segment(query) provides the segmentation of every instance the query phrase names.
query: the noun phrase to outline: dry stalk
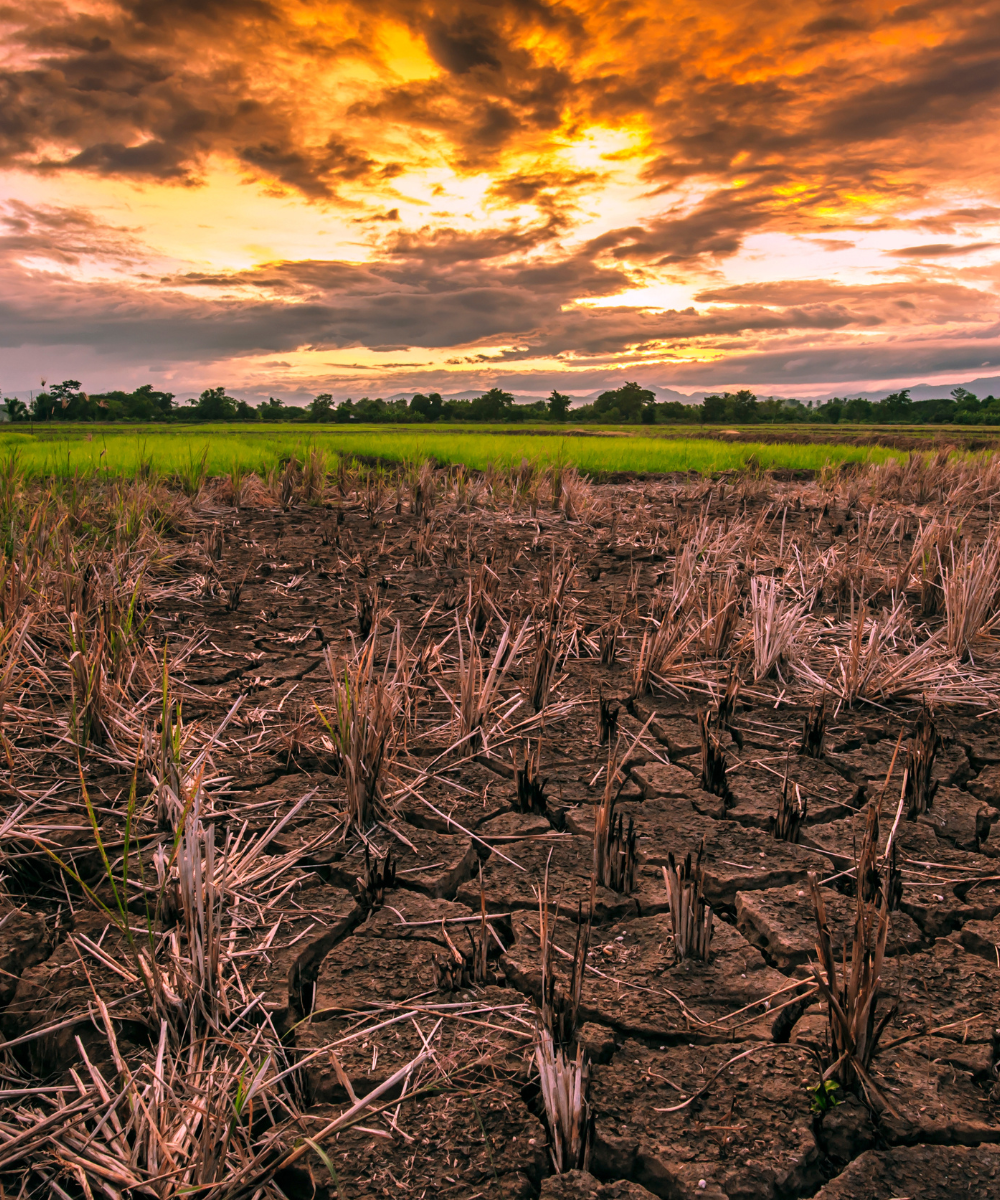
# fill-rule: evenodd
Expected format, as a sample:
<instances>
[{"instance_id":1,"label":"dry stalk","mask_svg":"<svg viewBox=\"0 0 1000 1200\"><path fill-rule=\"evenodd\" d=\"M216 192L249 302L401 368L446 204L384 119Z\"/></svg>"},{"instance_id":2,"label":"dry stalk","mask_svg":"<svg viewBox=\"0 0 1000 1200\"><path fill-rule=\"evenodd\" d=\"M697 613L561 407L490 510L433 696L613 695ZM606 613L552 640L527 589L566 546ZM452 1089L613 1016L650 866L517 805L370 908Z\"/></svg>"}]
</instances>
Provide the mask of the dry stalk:
<instances>
[{"instance_id":1,"label":"dry stalk","mask_svg":"<svg viewBox=\"0 0 1000 1200\"><path fill-rule=\"evenodd\" d=\"M714 912L703 895L703 870L701 864L704 848L704 839L693 867L690 852L679 866L672 852L668 854L668 866L663 868L664 882L668 892L675 954L678 959L692 958L708 962L712 938Z\"/></svg>"},{"instance_id":2,"label":"dry stalk","mask_svg":"<svg viewBox=\"0 0 1000 1200\"><path fill-rule=\"evenodd\" d=\"M727 768L726 757L719 738L711 729L708 715L703 711L698 711L698 720L701 749L701 785L703 790L711 794L719 796L725 801L729 800L730 792L727 780Z\"/></svg>"},{"instance_id":3,"label":"dry stalk","mask_svg":"<svg viewBox=\"0 0 1000 1200\"><path fill-rule=\"evenodd\" d=\"M410 472L411 509L414 515L421 518L425 522L429 521L435 502L434 463L430 460L425 460L419 470L414 470Z\"/></svg>"},{"instance_id":4,"label":"dry stalk","mask_svg":"<svg viewBox=\"0 0 1000 1200\"><path fill-rule=\"evenodd\" d=\"M719 582L714 576L708 576L704 587L701 610L701 638L703 653L710 658L722 658L727 654L740 619L739 607L741 595L739 573L734 565L730 565L723 580Z\"/></svg>"},{"instance_id":5,"label":"dry stalk","mask_svg":"<svg viewBox=\"0 0 1000 1200\"><path fill-rule=\"evenodd\" d=\"M779 798L776 814L773 820L772 831L774 839L794 843L798 842L801 827L807 815L807 801L802 797L798 783L794 784L795 796L794 800L789 798L789 781L786 763L782 792Z\"/></svg>"},{"instance_id":6,"label":"dry stalk","mask_svg":"<svg viewBox=\"0 0 1000 1200\"><path fill-rule=\"evenodd\" d=\"M483 744L485 721L502 682L516 659L529 626L526 622L512 641L510 622L505 625L488 672L484 675L483 660L478 646L471 632L467 628L468 646L463 645L461 626L456 616L458 652L458 703L449 695L449 699L455 711L459 729L459 741L473 749Z\"/></svg>"},{"instance_id":7,"label":"dry stalk","mask_svg":"<svg viewBox=\"0 0 1000 1200\"><path fill-rule=\"evenodd\" d=\"M515 810L521 813L534 813L542 815L548 815L547 799L544 791L546 780L540 776L539 769L542 742L538 740L532 753L529 743L522 761L515 769Z\"/></svg>"},{"instance_id":8,"label":"dry stalk","mask_svg":"<svg viewBox=\"0 0 1000 1200\"><path fill-rule=\"evenodd\" d=\"M557 980L553 965L553 946L557 917L548 905L548 865L543 888L539 895L539 916L541 947L541 1020L536 1030L535 1059L550 1138L549 1150L556 1173L587 1169L593 1132L593 1120L587 1098L590 1079L590 1064L576 1036L590 934L590 919L584 924L580 907L569 992L565 991Z\"/></svg>"},{"instance_id":9,"label":"dry stalk","mask_svg":"<svg viewBox=\"0 0 1000 1200\"><path fill-rule=\"evenodd\" d=\"M464 926L471 946L468 954L460 950L449 936L444 917L441 924L442 934L449 951L448 957L440 960L435 952L431 955L435 978L435 986L440 990L452 992L479 984L491 982L489 968L491 946L496 945L502 949L502 944L490 925L487 914L481 862L479 868L481 913L478 938L469 925Z\"/></svg>"},{"instance_id":10,"label":"dry stalk","mask_svg":"<svg viewBox=\"0 0 1000 1200\"><path fill-rule=\"evenodd\" d=\"M614 785L619 773L613 756L609 754L606 783L603 798L595 813L594 848L594 875L598 884L619 894L628 895L635 890L637 863L637 839L633 819L629 817L628 830L624 829L622 814L618 814L616 824L615 815L616 795Z\"/></svg>"},{"instance_id":11,"label":"dry stalk","mask_svg":"<svg viewBox=\"0 0 1000 1200\"><path fill-rule=\"evenodd\" d=\"M971 550L968 542L964 543L960 554L956 556L954 543L950 546L949 561L945 566L939 561L945 608L946 640L949 653L964 661L971 659L971 647L997 609L998 592L1000 588L1000 540L992 529L987 532L982 548L976 551Z\"/></svg>"},{"instance_id":12,"label":"dry stalk","mask_svg":"<svg viewBox=\"0 0 1000 1200\"><path fill-rule=\"evenodd\" d=\"M394 888L396 876L396 864L393 859L391 849L382 857L377 855L373 858L370 853L368 841L365 841L365 871L363 877L359 876L357 880L363 906L368 910L381 907L384 902L385 892Z\"/></svg>"},{"instance_id":13,"label":"dry stalk","mask_svg":"<svg viewBox=\"0 0 1000 1200\"><path fill-rule=\"evenodd\" d=\"M823 755L826 730L826 697L822 696L813 701L809 711L803 722L803 732L799 750L799 754L816 759L822 759Z\"/></svg>"},{"instance_id":14,"label":"dry stalk","mask_svg":"<svg viewBox=\"0 0 1000 1200\"><path fill-rule=\"evenodd\" d=\"M927 709L921 711L916 727L915 735L909 744L903 786L903 793L907 803L907 817L913 819L925 812L932 804L939 782L932 779L934 762L941 740Z\"/></svg>"},{"instance_id":15,"label":"dry stalk","mask_svg":"<svg viewBox=\"0 0 1000 1200\"><path fill-rule=\"evenodd\" d=\"M620 709L620 705L605 697L602 690L599 694L598 708L599 724L599 745L609 745L616 739Z\"/></svg>"},{"instance_id":16,"label":"dry stalk","mask_svg":"<svg viewBox=\"0 0 1000 1200\"><path fill-rule=\"evenodd\" d=\"M574 574L574 570L567 553L558 564L553 559L548 577L540 580L546 592L546 598L536 616L534 625L535 651L530 669L527 687L528 698L535 712L539 712L547 703L552 682L559 659L565 613L564 596Z\"/></svg>"},{"instance_id":17,"label":"dry stalk","mask_svg":"<svg viewBox=\"0 0 1000 1200\"><path fill-rule=\"evenodd\" d=\"M607 666L613 665L616 659L617 640L621 630L620 622L616 619L612 619L601 627L599 635L600 661L602 665Z\"/></svg>"},{"instance_id":18,"label":"dry stalk","mask_svg":"<svg viewBox=\"0 0 1000 1200\"><path fill-rule=\"evenodd\" d=\"M781 588L778 580L772 577L763 578L755 577L751 582L751 608L752 644L754 663L754 679L756 683L776 674L780 678L781 667L800 655L804 638L807 607L806 603L791 603L780 599Z\"/></svg>"},{"instance_id":19,"label":"dry stalk","mask_svg":"<svg viewBox=\"0 0 1000 1200\"><path fill-rule=\"evenodd\" d=\"M346 839L349 828L363 834L377 813L380 799L379 780L385 756L392 743L394 720L400 707L400 694L397 681L375 676L376 639L372 638L353 664L345 664L341 674L329 645L325 651L325 659L332 683L334 711L329 720L317 707L321 719L329 732L347 781L347 819L344 823L342 837Z\"/></svg>"},{"instance_id":20,"label":"dry stalk","mask_svg":"<svg viewBox=\"0 0 1000 1200\"><path fill-rule=\"evenodd\" d=\"M823 1081L836 1080L841 1086L854 1090L859 1084L871 1101L879 1095L867 1073L882 1033L895 1011L892 1007L876 1022L881 972L889 929L889 907L885 893L879 888L880 905L865 899L863 886L856 889L856 912L849 972L845 956L843 979L839 977L823 900L815 874L810 872L809 879L815 909L818 931L817 954L820 962L811 966L813 976L827 1005L830 1052L830 1061L822 1076ZM864 850L857 869L862 875L865 858L874 861Z\"/></svg>"}]
</instances>

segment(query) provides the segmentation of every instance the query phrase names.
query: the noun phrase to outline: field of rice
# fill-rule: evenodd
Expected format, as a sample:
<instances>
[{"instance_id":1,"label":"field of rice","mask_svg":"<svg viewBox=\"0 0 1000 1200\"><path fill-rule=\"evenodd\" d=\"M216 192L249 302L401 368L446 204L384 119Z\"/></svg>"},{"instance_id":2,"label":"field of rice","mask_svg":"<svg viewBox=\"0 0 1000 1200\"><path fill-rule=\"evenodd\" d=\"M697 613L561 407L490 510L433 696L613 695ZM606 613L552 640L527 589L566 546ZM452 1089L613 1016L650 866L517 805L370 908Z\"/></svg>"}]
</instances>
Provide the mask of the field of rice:
<instances>
[{"instance_id":1,"label":"field of rice","mask_svg":"<svg viewBox=\"0 0 1000 1200\"><path fill-rule=\"evenodd\" d=\"M164 427L35 426L33 430L5 428L0 434L0 456L16 453L21 468L34 479L99 473L118 478L153 472L166 476L189 474L199 467L209 475L254 471L262 476L293 457L303 462L313 448L335 456L375 458L391 462L419 462L431 457L443 464L463 464L473 469L510 466L526 459L541 466L566 465L595 476L616 472L660 473L690 471L709 473L743 468L751 458L763 468L817 469L846 461L878 463L901 453L887 448L838 444L768 444L752 440L736 443L706 438L620 432L613 433L526 431L511 432L509 426L492 428L335 427L203 425Z\"/></svg>"}]
</instances>

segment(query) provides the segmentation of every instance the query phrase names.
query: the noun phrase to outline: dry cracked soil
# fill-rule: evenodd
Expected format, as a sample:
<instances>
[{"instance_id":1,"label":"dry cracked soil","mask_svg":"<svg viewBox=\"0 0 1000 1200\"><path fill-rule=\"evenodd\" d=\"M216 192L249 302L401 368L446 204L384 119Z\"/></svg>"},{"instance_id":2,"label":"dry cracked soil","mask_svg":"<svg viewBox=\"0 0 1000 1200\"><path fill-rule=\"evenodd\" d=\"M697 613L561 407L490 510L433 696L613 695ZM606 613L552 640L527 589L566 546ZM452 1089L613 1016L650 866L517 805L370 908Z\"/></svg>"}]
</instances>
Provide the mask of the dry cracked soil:
<instances>
[{"instance_id":1,"label":"dry cracked soil","mask_svg":"<svg viewBox=\"0 0 1000 1200\"><path fill-rule=\"evenodd\" d=\"M52 521L58 558L33 594L7 580L2 892L0 892L0 1179L9 1195L132 1194L112 1168L75 1141L36 1141L19 1158L15 1139L89 1085L91 1063L108 1080L153 1070L162 1034L136 965L136 938L165 955L170 937L183 940L185 923L167 912L156 857L178 852L175 800L196 810L229 880L215 899L222 909L218 962L233 1030L238 1017L249 1062L254 1036L271 1037L291 1091L249 1120L254 1141L303 1149L265 1184L296 1200L889 1200L890 1197L1000 1197L1000 674L994 674L987 615L971 634L970 649L952 641L948 569L929 579L928 529L951 529L952 548L989 545L990 515L975 497L964 512L963 544L946 497L875 479L577 482L553 498L523 469L519 476L479 483L439 471L422 493L362 474L284 496L264 489L237 505L221 483L151 519L144 548L93 550L94 574L86 578L86 522ZM880 1046L869 1067L870 1087L817 1104L819 1074L829 1065L827 1005L813 985L817 927L809 876L822 891L837 961L851 961L857 900L854 865L872 809L878 807L882 844L892 831L900 891L880 968ZM592 921L577 1035L589 1058L592 1142L585 1170L554 1173L533 1054L541 993L539 894L556 914L556 978L566 981L581 921ZM363 823L348 821L351 785L332 682L371 652L375 677L397 692ZM704 896L715 913L708 961L678 957L663 866L702 853ZM594 825L610 771L617 814L636 831L635 879L624 891L594 881ZM936 789L926 813L898 810L908 747L926 710L939 738L932 771ZM114 658L113 589L133 595L143 631L132 652ZM715 719L726 787L707 787L698 712ZM792 841L775 837L775 818L784 794L806 801ZM809 712L826 696L822 744L801 753ZM96 631L106 621L96 703L87 683ZM643 639L674 638L643 677ZM728 712L715 716L729 684L742 681ZM363 1120L325 1133L353 1105Z\"/></svg>"}]
</instances>

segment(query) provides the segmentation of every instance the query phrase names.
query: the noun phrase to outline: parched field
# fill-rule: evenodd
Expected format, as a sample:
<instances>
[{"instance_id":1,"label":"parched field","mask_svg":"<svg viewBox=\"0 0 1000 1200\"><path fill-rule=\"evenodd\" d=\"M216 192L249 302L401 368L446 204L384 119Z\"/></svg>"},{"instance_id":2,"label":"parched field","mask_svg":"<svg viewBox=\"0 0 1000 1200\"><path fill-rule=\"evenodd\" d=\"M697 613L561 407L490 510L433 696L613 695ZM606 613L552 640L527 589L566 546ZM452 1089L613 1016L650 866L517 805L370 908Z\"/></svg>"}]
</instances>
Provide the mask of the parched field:
<instances>
[{"instance_id":1,"label":"parched field","mask_svg":"<svg viewBox=\"0 0 1000 1200\"><path fill-rule=\"evenodd\" d=\"M270 475L208 471L182 491L161 478L74 477L41 484L9 462L0 479L3 800L0 806L0 1183L8 1196L385 1198L857 1200L999 1194L1000 834L1000 548L993 514L1000 470L992 460L913 457L827 469L818 478L780 482L757 468L730 477L591 484L569 468L381 469L352 465L307 455Z\"/></svg>"}]
</instances>

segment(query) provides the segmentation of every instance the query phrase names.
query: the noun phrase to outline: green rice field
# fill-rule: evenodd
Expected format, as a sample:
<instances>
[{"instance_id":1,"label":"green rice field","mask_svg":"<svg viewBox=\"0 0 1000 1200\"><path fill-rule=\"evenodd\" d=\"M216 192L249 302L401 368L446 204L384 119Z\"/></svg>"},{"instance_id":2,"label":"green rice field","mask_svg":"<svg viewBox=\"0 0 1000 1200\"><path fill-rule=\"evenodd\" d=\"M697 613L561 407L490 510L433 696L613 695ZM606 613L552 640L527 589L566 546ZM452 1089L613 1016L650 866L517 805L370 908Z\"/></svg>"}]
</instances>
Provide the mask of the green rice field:
<instances>
[{"instance_id":1,"label":"green rice field","mask_svg":"<svg viewBox=\"0 0 1000 1200\"><path fill-rule=\"evenodd\" d=\"M264 474L294 456L301 461L315 448L331 456L355 456L394 462L416 462L432 457L442 464L463 464L473 469L518 464L523 458L540 465L574 466L589 475L628 471L643 473L694 471L705 473L739 469L751 458L763 468L817 469L846 461L877 462L906 453L879 447L847 445L827 442L811 444L767 444L749 440L737 443L702 438L631 432L584 433L520 430L508 433L510 427L418 427L408 426L304 427L300 425L235 425L167 427L66 426L0 429L0 458L14 455L28 477L43 478L98 474L129 476L152 471L165 476L188 474L203 462L207 475L222 475L235 468Z\"/></svg>"}]
</instances>

